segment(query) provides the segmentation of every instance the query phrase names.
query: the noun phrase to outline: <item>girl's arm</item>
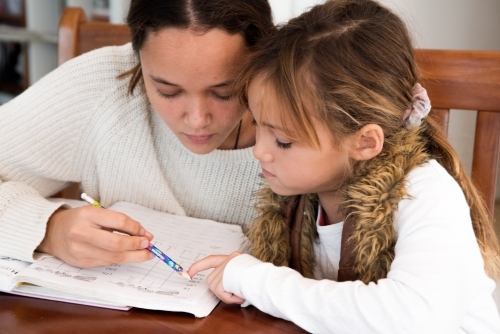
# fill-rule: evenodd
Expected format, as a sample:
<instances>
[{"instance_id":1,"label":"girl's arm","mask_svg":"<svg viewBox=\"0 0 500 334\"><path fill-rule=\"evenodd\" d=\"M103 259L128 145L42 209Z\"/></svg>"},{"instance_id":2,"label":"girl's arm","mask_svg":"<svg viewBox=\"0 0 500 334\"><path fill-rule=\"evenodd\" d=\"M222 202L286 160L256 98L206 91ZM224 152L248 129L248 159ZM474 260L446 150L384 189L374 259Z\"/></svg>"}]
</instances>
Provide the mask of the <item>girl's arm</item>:
<instances>
[{"instance_id":1,"label":"girl's arm","mask_svg":"<svg viewBox=\"0 0 500 334\"><path fill-rule=\"evenodd\" d=\"M116 48L95 51L69 61L43 78L22 94L0 108L0 236L0 255L12 257L27 261L33 261L35 250L44 239L43 250L55 249L63 243L71 243L76 238L82 241L85 230L78 229L71 217L75 217L73 210L57 211L62 204L49 202L44 198L64 187L67 182L81 182L82 169L93 148L82 138L95 113L101 112L99 106L121 71L130 67L130 57L123 56L123 50L117 53ZM55 233L50 240L45 239L47 221L56 217L70 227L62 233ZM84 217L84 225L97 224L96 218L92 223L90 218ZM54 253L63 259L65 251L71 252L70 248ZM49 232L62 230L49 228ZM132 230L140 230L135 224ZM147 258L146 250L141 258ZM85 253L88 249L79 250ZM50 243L58 243L49 247Z\"/></svg>"},{"instance_id":2,"label":"girl's arm","mask_svg":"<svg viewBox=\"0 0 500 334\"><path fill-rule=\"evenodd\" d=\"M467 328L483 333L498 333L499 316L491 296L495 284L485 275L482 259L471 226L468 208L462 193L456 184L435 179L430 182L417 182L409 189L414 198L402 201L399 206L395 229L398 234L395 259L387 278L366 285L359 281L338 283L334 281L306 279L294 270L262 262L246 254L236 256L223 262L223 275L218 271L218 284L211 283L212 289L241 297L261 310L274 316L290 320L306 330L316 333L454 333Z\"/></svg>"}]
</instances>

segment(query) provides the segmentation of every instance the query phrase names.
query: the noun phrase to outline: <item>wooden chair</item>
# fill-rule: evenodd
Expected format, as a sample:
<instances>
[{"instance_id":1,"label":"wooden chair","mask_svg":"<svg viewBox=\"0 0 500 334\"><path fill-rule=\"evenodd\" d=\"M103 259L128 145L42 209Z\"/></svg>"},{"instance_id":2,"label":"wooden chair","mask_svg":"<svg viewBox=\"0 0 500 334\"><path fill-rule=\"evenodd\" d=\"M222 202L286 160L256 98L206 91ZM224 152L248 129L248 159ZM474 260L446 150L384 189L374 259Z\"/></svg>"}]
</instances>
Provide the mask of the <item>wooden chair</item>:
<instances>
[{"instance_id":1,"label":"wooden chair","mask_svg":"<svg viewBox=\"0 0 500 334\"><path fill-rule=\"evenodd\" d=\"M492 216L494 207L500 133L500 52L440 50L430 50L418 49L416 53L418 63L424 76L423 85L428 91L433 107L431 116L438 120L446 134L448 129L449 113L450 109L478 110L473 157L472 179L483 195ZM130 41L130 33L128 27L124 25L116 25L100 22L88 22L82 9L68 7L63 12L59 26L59 41L58 52L59 64L90 50L109 45L121 45ZM74 186L57 195L69 198L78 198L78 188Z\"/></svg>"},{"instance_id":2,"label":"wooden chair","mask_svg":"<svg viewBox=\"0 0 500 334\"><path fill-rule=\"evenodd\" d=\"M85 13L81 8L75 7L66 7L62 14L59 22L58 35L58 64L60 65L73 58L84 53L101 47L113 45L122 45L131 41L130 31L127 25L122 25L112 24L105 22L88 22ZM80 198L79 184L73 184L53 196L58 197L76 199Z\"/></svg>"},{"instance_id":3,"label":"wooden chair","mask_svg":"<svg viewBox=\"0 0 500 334\"><path fill-rule=\"evenodd\" d=\"M128 26L124 25L111 24L106 22L88 22L84 12L81 8L75 7L67 7L62 14L60 19L58 31L58 64L60 65L66 61L84 53L101 47L113 45L122 45L131 41L130 32Z\"/></svg>"},{"instance_id":4,"label":"wooden chair","mask_svg":"<svg viewBox=\"0 0 500 334\"><path fill-rule=\"evenodd\" d=\"M499 152L500 134L500 52L443 50L427 50L421 49L416 51L417 60L424 79L422 85L427 89L433 109L430 115L440 122L447 134L450 109L478 110L477 114L474 143L472 169L471 175L473 183L478 187L488 207L491 217L493 217Z\"/></svg>"}]
</instances>

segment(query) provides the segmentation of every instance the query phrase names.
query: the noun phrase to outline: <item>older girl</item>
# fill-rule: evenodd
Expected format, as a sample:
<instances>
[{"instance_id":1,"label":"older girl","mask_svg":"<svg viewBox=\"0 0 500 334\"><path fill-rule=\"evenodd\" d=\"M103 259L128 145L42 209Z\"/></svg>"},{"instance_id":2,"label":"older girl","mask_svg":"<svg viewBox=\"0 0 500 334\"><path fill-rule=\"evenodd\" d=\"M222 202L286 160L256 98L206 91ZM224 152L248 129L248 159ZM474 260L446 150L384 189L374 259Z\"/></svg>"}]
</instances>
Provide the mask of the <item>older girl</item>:
<instances>
[{"instance_id":1,"label":"older girl","mask_svg":"<svg viewBox=\"0 0 500 334\"><path fill-rule=\"evenodd\" d=\"M306 330L315 333L500 333L500 318L491 294L495 286L492 278L499 275L499 248L485 207L446 139L427 114L431 108L425 89L418 84L419 76L408 31L401 20L389 10L372 0L331 0L286 23L254 56L242 80L242 87L248 89L248 104L257 124L257 140L253 153L260 163L269 188L263 190L258 207L260 215L249 232L250 254L214 255L194 264L189 270L190 275L207 268L216 267L207 279L212 289L223 301L252 304L265 312L294 322Z\"/></svg>"},{"instance_id":2,"label":"older girl","mask_svg":"<svg viewBox=\"0 0 500 334\"><path fill-rule=\"evenodd\" d=\"M245 224L255 217L251 192L259 187L259 168L251 153L255 130L251 125L251 118L232 93L232 83L238 73L236 69L246 54L260 39L273 31L271 10L267 0L132 0L127 20L132 34L132 43L123 46L103 48L83 55L65 64L48 75L14 100L0 108L0 255L31 261L38 256L35 250L52 254L71 264L85 267L116 263L147 260L151 254L145 248L152 237L138 222L114 212L88 207L69 209L44 198L60 190L69 182L80 182L83 190L106 206L118 201L128 201L161 211L231 223ZM109 229L127 232L131 237L110 233Z\"/></svg>"}]
</instances>

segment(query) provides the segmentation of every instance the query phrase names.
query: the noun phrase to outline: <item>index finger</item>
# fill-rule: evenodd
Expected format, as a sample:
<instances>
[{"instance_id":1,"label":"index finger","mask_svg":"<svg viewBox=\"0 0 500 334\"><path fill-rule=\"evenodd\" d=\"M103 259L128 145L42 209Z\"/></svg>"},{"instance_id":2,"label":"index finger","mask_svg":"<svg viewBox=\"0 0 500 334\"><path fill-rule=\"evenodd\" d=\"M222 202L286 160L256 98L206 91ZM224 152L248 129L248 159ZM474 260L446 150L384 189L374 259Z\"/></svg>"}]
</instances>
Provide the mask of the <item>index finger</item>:
<instances>
[{"instance_id":1,"label":"index finger","mask_svg":"<svg viewBox=\"0 0 500 334\"><path fill-rule=\"evenodd\" d=\"M226 255L210 255L196 262L191 265L187 272L191 276L189 277L194 277L198 272L206 270L212 268L214 268L220 265L226 260L228 256Z\"/></svg>"},{"instance_id":2,"label":"index finger","mask_svg":"<svg viewBox=\"0 0 500 334\"><path fill-rule=\"evenodd\" d=\"M126 215L122 213L95 207L88 206L87 208L90 216L89 219L95 224L105 229L124 233L135 236L146 236L149 240L153 240L153 235L145 230L145 228L138 222L134 220Z\"/></svg>"}]
</instances>

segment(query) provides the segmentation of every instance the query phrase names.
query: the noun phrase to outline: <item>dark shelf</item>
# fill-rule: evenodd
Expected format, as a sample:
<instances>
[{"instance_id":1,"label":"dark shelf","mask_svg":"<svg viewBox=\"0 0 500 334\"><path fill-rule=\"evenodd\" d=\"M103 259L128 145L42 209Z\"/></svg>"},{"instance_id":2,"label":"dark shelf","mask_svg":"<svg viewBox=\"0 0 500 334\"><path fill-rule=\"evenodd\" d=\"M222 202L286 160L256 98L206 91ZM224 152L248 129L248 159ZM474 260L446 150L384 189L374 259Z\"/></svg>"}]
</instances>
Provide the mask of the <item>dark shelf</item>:
<instances>
[{"instance_id":1,"label":"dark shelf","mask_svg":"<svg viewBox=\"0 0 500 334\"><path fill-rule=\"evenodd\" d=\"M23 27L25 26L25 17L23 16L10 16L0 12L0 23L2 24L6 24L14 26Z\"/></svg>"},{"instance_id":2,"label":"dark shelf","mask_svg":"<svg viewBox=\"0 0 500 334\"><path fill-rule=\"evenodd\" d=\"M4 92L13 95L17 95L23 92L24 91L24 87L23 86L18 84L6 83L0 82L0 92Z\"/></svg>"},{"instance_id":3,"label":"dark shelf","mask_svg":"<svg viewBox=\"0 0 500 334\"><path fill-rule=\"evenodd\" d=\"M22 73L23 77L21 83L9 82L4 82L0 81L0 92L4 92L15 96L23 92L27 88L28 84L27 52L27 47L25 44L21 44L24 62L25 63L21 64L23 69ZM13 15L7 12L7 0L0 0L0 24L4 25L8 25L16 27L26 27L25 6L25 0L20 0L20 6L21 6L19 15Z\"/></svg>"}]
</instances>

